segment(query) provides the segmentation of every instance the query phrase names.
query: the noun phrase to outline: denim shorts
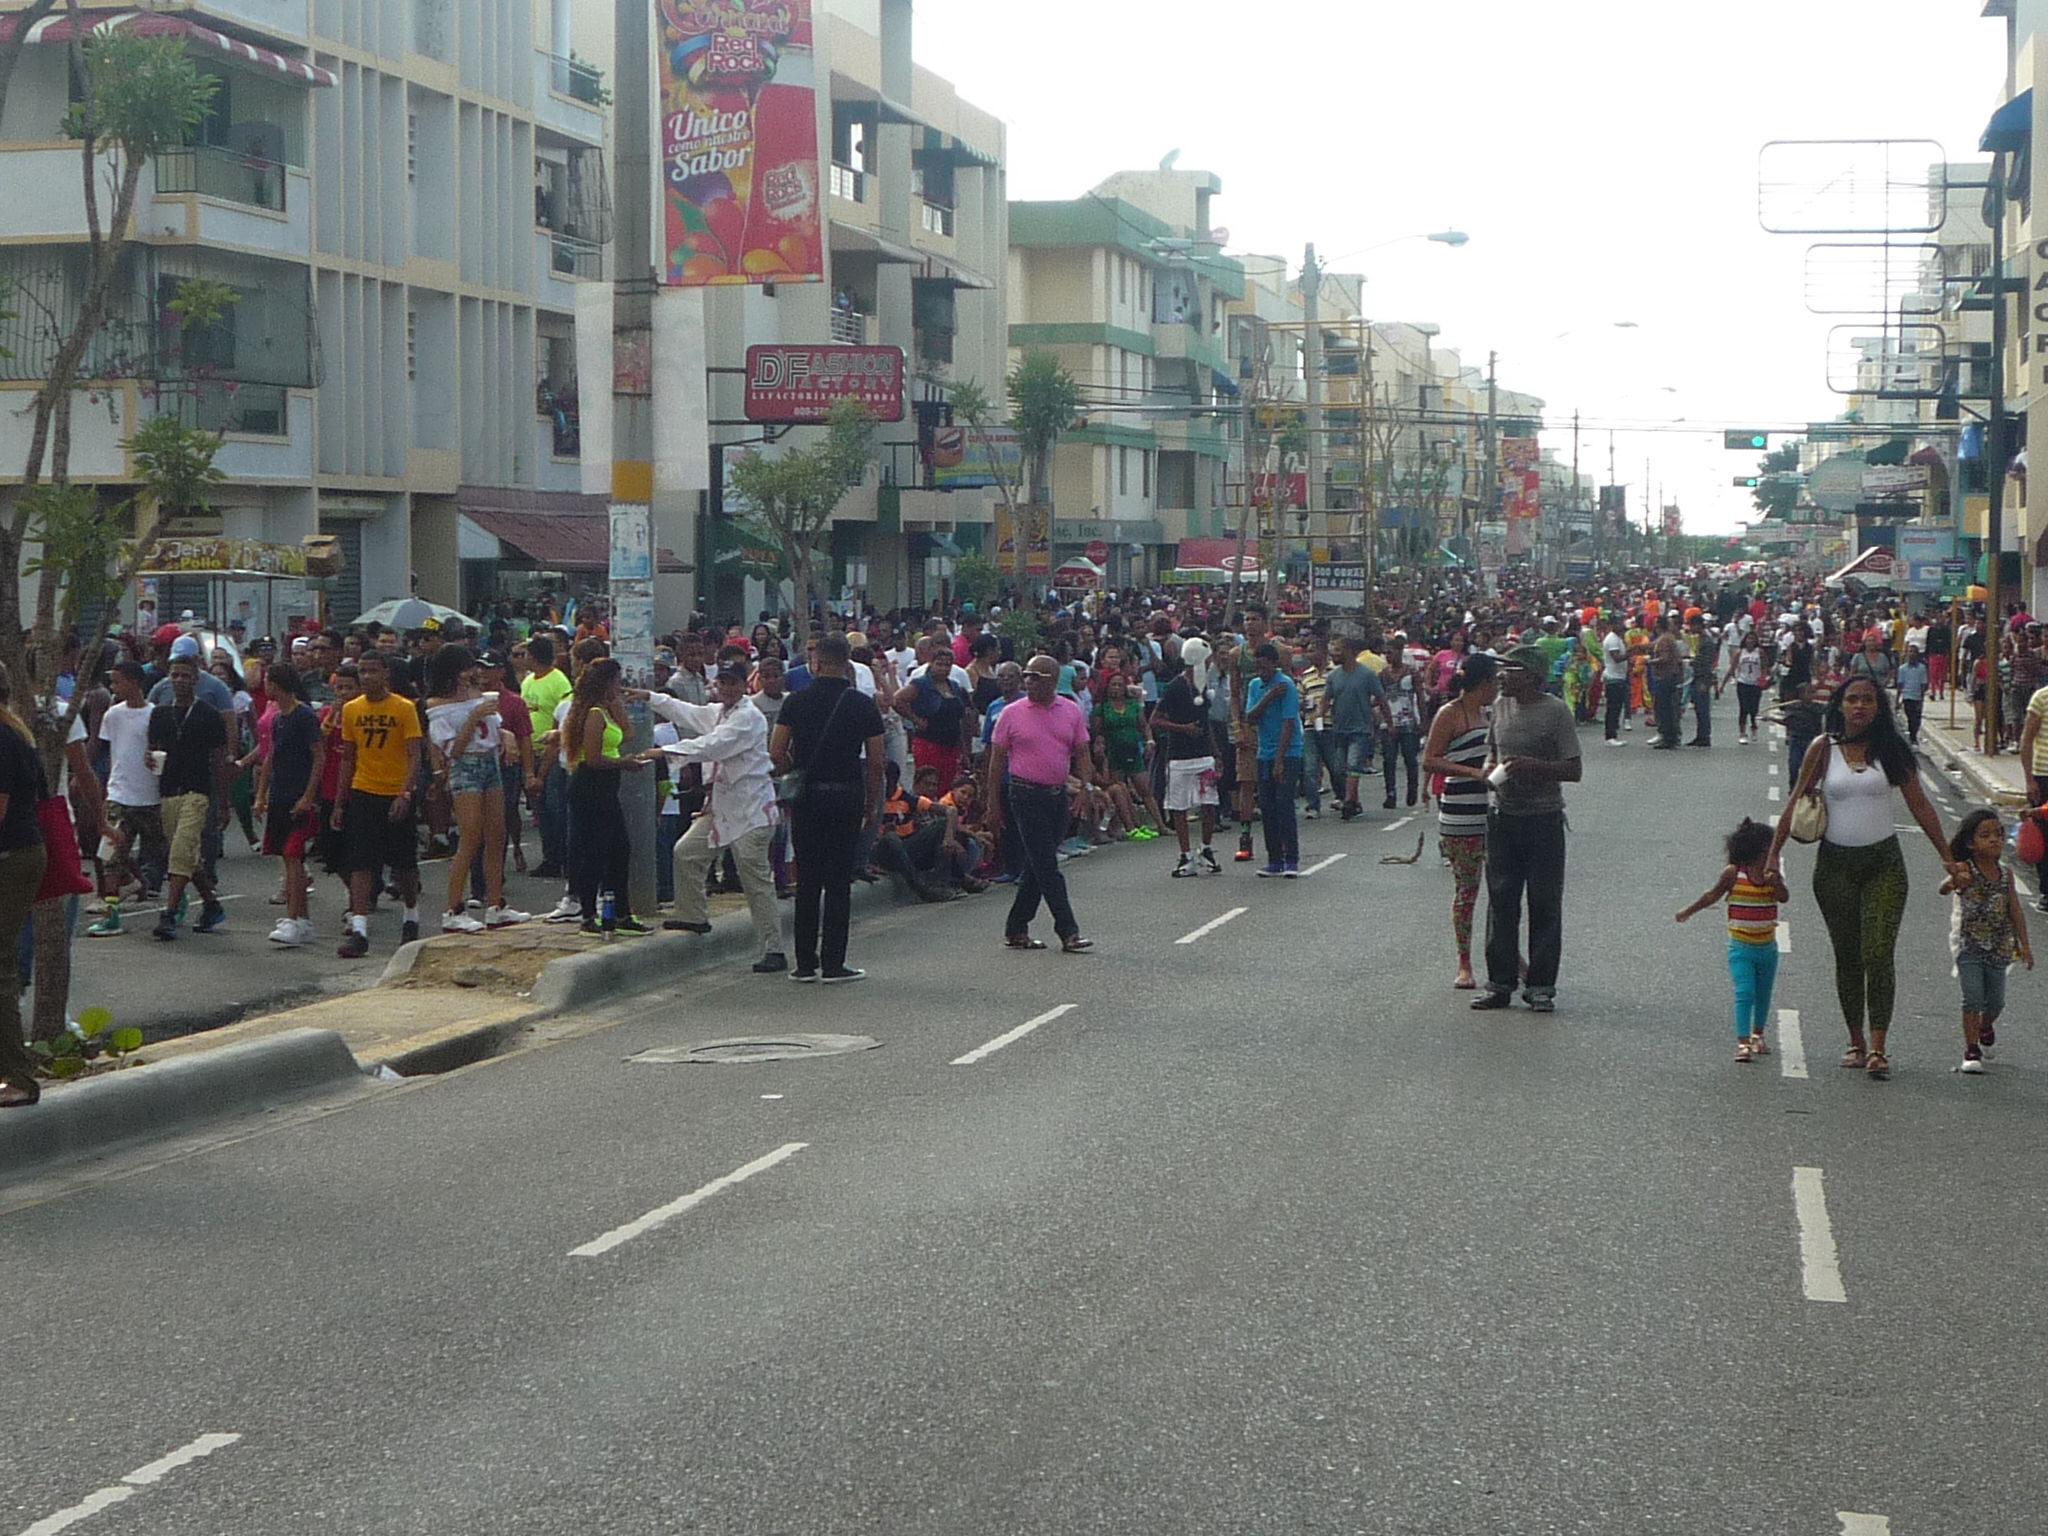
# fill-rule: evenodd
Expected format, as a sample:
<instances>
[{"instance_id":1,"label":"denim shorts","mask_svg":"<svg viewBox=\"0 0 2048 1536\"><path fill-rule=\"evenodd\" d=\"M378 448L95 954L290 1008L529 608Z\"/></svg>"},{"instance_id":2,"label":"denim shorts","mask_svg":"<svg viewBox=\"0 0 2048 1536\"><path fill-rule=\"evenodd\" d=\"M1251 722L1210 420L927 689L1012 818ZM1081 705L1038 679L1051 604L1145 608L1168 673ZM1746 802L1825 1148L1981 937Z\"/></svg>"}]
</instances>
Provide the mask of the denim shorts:
<instances>
[{"instance_id":1,"label":"denim shorts","mask_svg":"<svg viewBox=\"0 0 2048 1536\"><path fill-rule=\"evenodd\" d=\"M1346 774L1363 776L1368 773L1373 754L1374 738L1371 732L1333 731L1335 749Z\"/></svg>"},{"instance_id":2,"label":"denim shorts","mask_svg":"<svg viewBox=\"0 0 2048 1536\"><path fill-rule=\"evenodd\" d=\"M2003 1012L2006 998L2007 964L1992 961L1988 957L1965 952L1957 957L1956 964L1963 997L1964 1012L1996 1016Z\"/></svg>"},{"instance_id":3,"label":"denim shorts","mask_svg":"<svg viewBox=\"0 0 2048 1536\"><path fill-rule=\"evenodd\" d=\"M451 795L483 792L491 788L502 787L498 756L492 752L467 753L450 761L448 787Z\"/></svg>"}]
</instances>

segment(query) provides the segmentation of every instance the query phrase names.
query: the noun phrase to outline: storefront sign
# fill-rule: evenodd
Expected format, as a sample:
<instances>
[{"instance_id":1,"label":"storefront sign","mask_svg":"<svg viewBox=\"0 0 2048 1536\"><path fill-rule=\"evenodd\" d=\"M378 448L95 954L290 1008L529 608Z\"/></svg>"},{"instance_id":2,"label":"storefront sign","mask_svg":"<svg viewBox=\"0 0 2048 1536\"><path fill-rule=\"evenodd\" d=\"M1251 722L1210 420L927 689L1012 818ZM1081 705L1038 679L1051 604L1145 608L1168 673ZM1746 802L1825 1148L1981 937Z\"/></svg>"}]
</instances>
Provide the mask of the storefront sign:
<instances>
[{"instance_id":1,"label":"storefront sign","mask_svg":"<svg viewBox=\"0 0 2048 1536\"><path fill-rule=\"evenodd\" d=\"M1955 541L1953 529L1947 528L1900 527L1895 531L1898 562L1895 583L1902 591L1935 592L1941 588L1943 564L1954 554Z\"/></svg>"},{"instance_id":2,"label":"storefront sign","mask_svg":"<svg viewBox=\"0 0 2048 1536\"><path fill-rule=\"evenodd\" d=\"M1960 600L1967 597L1970 584L1969 562L1964 558L1943 558L1941 565L1939 596L1945 600Z\"/></svg>"},{"instance_id":3,"label":"storefront sign","mask_svg":"<svg viewBox=\"0 0 2048 1536\"><path fill-rule=\"evenodd\" d=\"M1860 476L1861 489L1868 494L1886 494L1926 490L1930 482L1929 469L1924 466L1877 466L1864 468Z\"/></svg>"},{"instance_id":4,"label":"storefront sign","mask_svg":"<svg viewBox=\"0 0 2048 1536\"><path fill-rule=\"evenodd\" d=\"M663 248L658 267L668 285L692 287L824 280L811 0L658 0L660 150L664 209Z\"/></svg>"},{"instance_id":5,"label":"storefront sign","mask_svg":"<svg viewBox=\"0 0 2048 1536\"><path fill-rule=\"evenodd\" d=\"M263 575L303 577L306 573L306 553L302 546L233 538L167 538L158 540L139 569L146 574L191 574L217 572L235 572Z\"/></svg>"},{"instance_id":6,"label":"storefront sign","mask_svg":"<svg viewBox=\"0 0 2048 1536\"><path fill-rule=\"evenodd\" d=\"M1305 472L1286 475L1284 483L1285 508L1304 509L1308 507L1308 480ZM1251 486L1253 504L1262 507L1271 507L1281 477L1270 473L1260 473L1253 476Z\"/></svg>"},{"instance_id":7,"label":"storefront sign","mask_svg":"<svg viewBox=\"0 0 2048 1536\"><path fill-rule=\"evenodd\" d=\"M744 411L747 421L768 424L814 424L826 421L835 402L848 397L860 401L879 422L900 422L904 415L904 359L901 350L893 346L796 345L753 345L747 349Z\"/></svg>"}]
</instances>

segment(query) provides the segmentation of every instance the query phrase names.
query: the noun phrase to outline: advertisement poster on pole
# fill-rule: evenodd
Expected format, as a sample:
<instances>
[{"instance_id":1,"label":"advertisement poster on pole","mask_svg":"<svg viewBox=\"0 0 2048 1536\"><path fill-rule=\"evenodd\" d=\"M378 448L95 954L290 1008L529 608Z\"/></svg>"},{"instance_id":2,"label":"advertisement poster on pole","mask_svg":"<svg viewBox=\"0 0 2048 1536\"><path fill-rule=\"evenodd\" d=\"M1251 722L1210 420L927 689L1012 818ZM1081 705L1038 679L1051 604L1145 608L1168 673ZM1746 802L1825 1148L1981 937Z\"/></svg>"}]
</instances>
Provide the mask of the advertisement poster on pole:
<instances>
[{"instance_id":1,"label":"advertisement poster on pole","mask_svg":"<svg viewBox=\"0 0 2048 1536\"><path fill-rule=\"evenodd\" d=\"M822 281L824 272L811 0L659 0L657 33L660 146L663 204L662 247L657 267L667 285L684 287Z\"/></svg>"},{"instance_id":2,"label":"advertisement poster on pole","mask_svg":"<svg viewBox=\"0 0 2048 1536\"><path fill-rule=\"evenodd\" d=\"M1503 438L1500 443L1501 502L1504 515L1509 522L1536 520L1540 515L1540 468L1539 440L1535 438Z\"/></svg>"}]
</instances>

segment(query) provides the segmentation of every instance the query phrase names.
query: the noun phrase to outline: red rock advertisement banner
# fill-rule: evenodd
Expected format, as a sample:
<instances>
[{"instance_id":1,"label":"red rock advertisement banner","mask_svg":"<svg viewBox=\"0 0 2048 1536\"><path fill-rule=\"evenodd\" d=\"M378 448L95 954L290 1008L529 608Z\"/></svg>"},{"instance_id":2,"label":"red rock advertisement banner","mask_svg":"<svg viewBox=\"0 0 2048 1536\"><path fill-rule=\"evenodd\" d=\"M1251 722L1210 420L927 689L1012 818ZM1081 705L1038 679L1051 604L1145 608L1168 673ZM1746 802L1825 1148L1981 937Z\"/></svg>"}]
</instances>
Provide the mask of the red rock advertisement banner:
<instances>
[{"instance_id":1,"label":"red rock advertisement banner","mask_svg":"<svg viewBox=\"0 0 2048 1536\"><path fill-rule=\"evenodd\" d=\"M1540 515L1539 440L1534 438L1503 438L1500 444L1501 508L1504 519L1511 522L1537 519Z\"/></svg>"},{"instance_id":2,"label":"red rock advertisement banner","mask_svg":"<svg viewBox=\"0 0 2048 1536\"><path fill-rule=\"evenodd\" d=\"M658 0L659 114L664 210L662 272L668 285L692 287L824 280L811 0Z\"/></svg>"}]
</instances>

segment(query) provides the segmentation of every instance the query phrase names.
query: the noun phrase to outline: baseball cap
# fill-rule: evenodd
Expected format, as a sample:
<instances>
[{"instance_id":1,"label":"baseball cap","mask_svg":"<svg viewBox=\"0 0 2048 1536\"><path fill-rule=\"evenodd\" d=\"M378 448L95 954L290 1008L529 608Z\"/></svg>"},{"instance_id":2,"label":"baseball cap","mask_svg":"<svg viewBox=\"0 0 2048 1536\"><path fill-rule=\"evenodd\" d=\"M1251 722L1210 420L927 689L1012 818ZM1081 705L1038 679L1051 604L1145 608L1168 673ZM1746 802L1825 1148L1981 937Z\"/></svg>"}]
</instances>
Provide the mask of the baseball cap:
<instances>
[{"instance_id":1,"label":"baseball cap","mask_svg":"<svg viewBox=\"0 0 2048 1536\"><path fill-rule=\"evenodd\" d=\"M1522 645L1511 649L1500 659L1503 666L1523 669L1540 675L1547 672L1550 664L1543 650L1535 645Z\"/></svg>"},{"instance_id":2,"label":"baseball cap","mask_svg":"<svg viewBox=\"0 0 2048 1536\"><path fill-rule=\"evenodd\" d=\"M718 668L716 676L718 681L734 681L744 683L750 679L751 671L747 665L737 662L727 662Z\"/></svg>"},{"instance_id":3,"label":"baseball cap","mask_svg":"<svg viewBox=\"0 0 2048 1536\"><path fill-rule=\"evenodd\" d=\"M166 623L161 625L153 632L152 641L158 647L170 646L180 638L184 632L177 623Z\"/></svg>"},{"instance_id":4,"label":"baseball cap","mask_svg":"<svg viewBox=\"0 0 2048 1536\"><path fill-rule=\"evenodd\" d=\"M200 646L195 636L180 634L171 646L170 659L188 659L197 660L200 655Z\"/></svg>"}]
</instances>

